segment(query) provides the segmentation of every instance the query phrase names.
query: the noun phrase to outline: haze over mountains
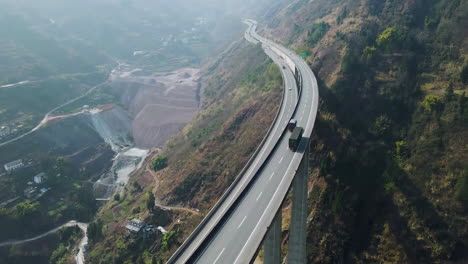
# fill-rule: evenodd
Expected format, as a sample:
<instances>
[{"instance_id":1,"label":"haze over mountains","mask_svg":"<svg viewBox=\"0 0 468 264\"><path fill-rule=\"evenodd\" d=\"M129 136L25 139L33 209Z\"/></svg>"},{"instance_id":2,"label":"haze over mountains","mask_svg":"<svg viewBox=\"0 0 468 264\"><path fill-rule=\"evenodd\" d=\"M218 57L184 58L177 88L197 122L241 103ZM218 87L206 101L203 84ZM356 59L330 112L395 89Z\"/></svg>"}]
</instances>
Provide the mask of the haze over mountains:
<instances>
[{"instance_id":1,"label":"haze over mountains","mask_svg":"<svg viewBox=\"0 0 468 264\"><path fill-rule=\"evenodd\" d=\"M0 125L2 132L0 139L0 165L19 160L23 167L12 172L0 171L0 222L2 226L0 240L19 240L40 234L71 220L91 222L98 207L113 197L113 193L124 194L125 184L133 171L149 166L143 162L150 148L161 147L195 116L204 98L201 88L206 70L199 68L244 34L241 17L255 14L262 15L272 9L261 7L272 1L200 1L195 5L188 1L18 1L0 0L0 23ZM10 255L8 247L2 249L0 263L24 263L29 261L25 255L37 254L32 263L54 263L61 259L72 258L69 251L66 256L58 255L66 244L69 250L79 245L79 231L72 233L47 236L43 244L47 246L40 252L28 244L18 244L18 255ZM33 182L33 176L45 173L47 179L40 183Z\"/></svg>"},{"instance_id":2,"label":"haze over mountains","mask_svg":"<svg viewBox=\"0 0 468 264\"><path fill-rule=\"evenodd\" d=\"M0 247L0 263L74 263L79 250L88 263L164 263L171 256L228 188L262 140L278 108L283 87L280 70L259 47L242 39L245 28L240 18L258 19L258 33L291 49L304 58L319 80L320 107L310 145L307 238L307 263L466 263L468 258L468 142L467 122L468 118L468 0L452 0L160 0L0 0L0 167L9 162L21 160L23 167L11 172L0 169L0 243L37 236L72 220L89 223L87 249L82 246L83 233L78 229L69 228L33 242ZM131 219L143 219L148 226L163 227L146 239L142 236L129 236L126 227ZM289 218L283 217L282 242L289 240ZM288 198L282 208L284 216L291 208ZM38 183L33 179L43 172L48 178ZM259 251L257 262L263 262L263 251Z\"/></svg>"}]
</instances>

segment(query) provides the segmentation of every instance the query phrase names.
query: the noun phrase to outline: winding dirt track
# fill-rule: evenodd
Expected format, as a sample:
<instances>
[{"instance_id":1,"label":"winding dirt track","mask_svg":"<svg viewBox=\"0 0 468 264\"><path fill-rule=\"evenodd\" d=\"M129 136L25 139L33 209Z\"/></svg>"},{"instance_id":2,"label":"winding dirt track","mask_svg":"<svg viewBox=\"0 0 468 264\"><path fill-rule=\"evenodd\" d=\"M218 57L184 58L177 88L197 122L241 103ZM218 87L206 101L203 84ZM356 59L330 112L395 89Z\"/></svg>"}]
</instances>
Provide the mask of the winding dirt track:
<instances>
[{"instance_id":1,"label":"winding dirt track","mask_svg":"<svg viewBox=\"0 0 468 264\"><path fill-rule=\"evenodd\" d=\"M195 209L183 207L166 206L161 204L156 200L155 203L155 205L159 207L164 209L169 210L181 211L189 213L196 215L200 215L201 213ZM153 177L155 181L155 186L153 189L153 193L157 191L160 185L160 181L158 177L154 171L150 168L150 164L149 162L146 166L146 171L150 173Z\"/></svg>"}]
</instances>

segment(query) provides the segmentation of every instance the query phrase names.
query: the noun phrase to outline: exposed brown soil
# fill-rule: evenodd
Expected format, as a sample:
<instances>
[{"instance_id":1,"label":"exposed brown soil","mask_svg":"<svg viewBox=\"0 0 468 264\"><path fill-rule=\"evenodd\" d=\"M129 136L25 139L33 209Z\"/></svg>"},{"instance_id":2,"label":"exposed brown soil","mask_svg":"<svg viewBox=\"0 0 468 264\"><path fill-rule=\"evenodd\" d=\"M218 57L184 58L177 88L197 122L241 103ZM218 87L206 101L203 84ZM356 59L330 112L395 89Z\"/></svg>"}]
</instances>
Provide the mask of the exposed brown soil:
<instances>
[{"instance_id":1,"label":"exposed brown soil","mask_svg":"<svg viewBox=\"0 0 468 264\"><path fill-rule=\"evenodd\" d=\"M197 91L199 78L199 69L191 68L184 68L169 73L145 74L140 71L131 70L128 66L124 65L113 77L114 81L113 85L121 100L127 107L134 119L132 126L134 141L138 147L143 148L162 147L169 138L174 135L186 124L191 121L198 109Z\"/></svg>"}]
</instances>

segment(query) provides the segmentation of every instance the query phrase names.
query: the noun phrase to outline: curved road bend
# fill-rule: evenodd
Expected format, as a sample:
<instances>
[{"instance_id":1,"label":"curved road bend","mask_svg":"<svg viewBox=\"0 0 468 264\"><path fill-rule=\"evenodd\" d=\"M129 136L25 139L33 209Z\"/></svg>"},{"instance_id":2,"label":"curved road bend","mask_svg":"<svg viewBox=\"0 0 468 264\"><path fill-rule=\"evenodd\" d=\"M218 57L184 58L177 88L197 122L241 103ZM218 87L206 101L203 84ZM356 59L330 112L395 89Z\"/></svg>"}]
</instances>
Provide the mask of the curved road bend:
<instances>
[{"instance_id":1,"label":"curved road bend","mask_svg":"<svg viewBox=\"0 0 468 264\"><path fill-rule=\"evenodd\" d=\"M205 242L205 246L199 250L199 255L194 255L194 263L249 263L254 256L283 201L286 196L303 156L303 151L308 144L308 140L312 131L317 111L318 99L318 91L315 77L307 64L296 55L275 43L257 35L255 31L255 23L251 23L249 30L251 37L261 42L265 46L271 46L280 50L295 63L303 78L303 85L302 94L294 118L298 120L298 125L304 128L304 136L298 152L291 152L288 147L289 132L280 139L276 148L265 167L259 173L258 177L217 233L212 236L210 240Z\"/></svg>"},{"instance_id":2,"label":"curved road bend","mask_svg":"<svg viewBox=\"0 0 468 264\"><path fill-rule=\"evenodd\" d=\"M275 125L280 127L281 133L272 133L271 136L277 140L268 140L261 154L270 149L271 155L263 168L259 172L257 166L253 166L248 172L258 172L257 178L241 196L236 192L238 202L224 219L210 219L207 225L211 231L203 229L194 235L194 239L172 258L168 263L248 263L252 260L277 212L286 196L293 179L301 161L315 122L318 105L318 89L315 77L307 64L301 58L285 48L256 34L256 22L251 20L245 20L249 27L246 33L246 40L255 40L262 43L266 53L281 67L286 87L286 96L290 90L296 95L297 90L295 80L291 71L282 68L286 65L283 56L287 56L295 63L303 79L303 85L302 94L295 113L293 117L298 120L298 125L304 128L304 137L300 144L298 152L291 152L288 147L289 132L282 137L282 133L290 117L282 112L283 118L279 119ZM293 112L296 105L295 99L289 102L286 98L282 110L289 109ZM284 54L275 54L269 47L274 47ZM243 182L251 179L243 175ZM218 225L214 232L212 225ZM226 210L215 214L225 214Z\"/></svg>"},{"instance_id":3,"label":"curved road bend","mask_svg":"<svg viewBox=\"0 0 468 264\"><path fill-rule=\"evenodd\" d=\"M293 73L287 68L286 63L276 54L272 50L265 48L266 54L280 67L284 82L285 88L283 96L283 102L276 122L267 136L265 143L254 159L250 167L245 173L229 195L210 219L206 225L198 232L193 242L186 244L186 249L182 251L176 260L170 260L169 263L187 263L192 254L200 245L209 234L246 187L268 157L273 149L276 143L281 136L285 127L291 118L297 103L298 91ZM284 65L286 69L282 69Z\"/></svg>"}]
</instances>

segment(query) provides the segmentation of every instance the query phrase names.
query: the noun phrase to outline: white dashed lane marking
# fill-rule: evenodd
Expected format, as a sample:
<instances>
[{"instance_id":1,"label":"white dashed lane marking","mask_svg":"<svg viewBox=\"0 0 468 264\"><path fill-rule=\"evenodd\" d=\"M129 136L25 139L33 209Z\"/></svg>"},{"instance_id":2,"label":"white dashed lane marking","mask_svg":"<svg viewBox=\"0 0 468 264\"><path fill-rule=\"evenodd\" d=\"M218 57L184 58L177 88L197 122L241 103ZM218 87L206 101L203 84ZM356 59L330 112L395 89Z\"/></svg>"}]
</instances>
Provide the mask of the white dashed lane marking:
<instances>
[{"instance_id":1,"label":"white dashed lane marking","mask_svg":"<svg viewBox=\"0 0 468 264\"><path fill-rule=\"evenodd\" d=\"M247 216L245 216L239 225L238 228L239 229L242 225L246 219Z\"/></svg>"},{"instance_id":2,"label":"white dashed lane marking","mask_svg":"<svg viewBox=\"0 0 468 264\"><path fill-rule=\"evenodd\" d=\"M220 253L217 257L213 263L214 264L216 264L219 259L225 250L225 248L223 248Z\"/></svg>"}]
</instances>

